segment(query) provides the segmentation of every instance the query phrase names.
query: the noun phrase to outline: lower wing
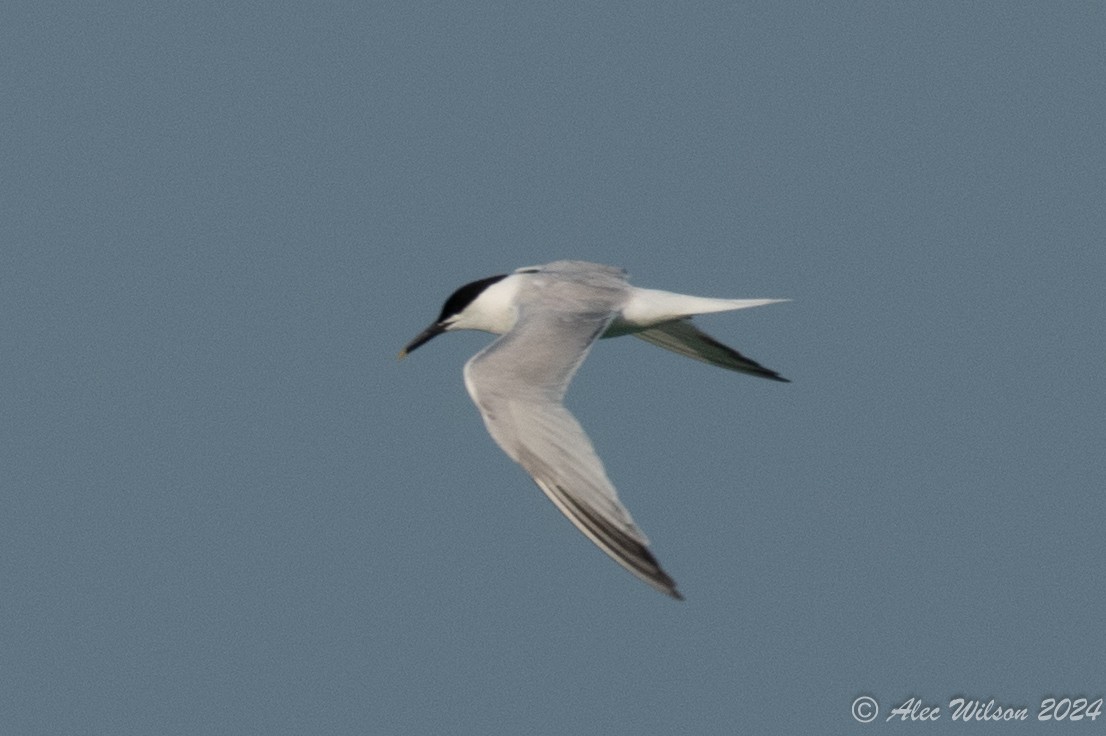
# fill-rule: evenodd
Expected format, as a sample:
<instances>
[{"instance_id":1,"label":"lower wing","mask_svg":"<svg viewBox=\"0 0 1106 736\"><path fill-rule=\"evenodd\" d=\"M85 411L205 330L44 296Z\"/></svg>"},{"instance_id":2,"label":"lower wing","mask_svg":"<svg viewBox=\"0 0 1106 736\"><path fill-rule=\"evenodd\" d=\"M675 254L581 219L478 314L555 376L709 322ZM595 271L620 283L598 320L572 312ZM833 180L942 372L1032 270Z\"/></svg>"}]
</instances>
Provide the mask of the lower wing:
<instances>
[{"instance_id":1,"label":"lower wing","mask_svg":"<svg viewBox=\"0 0 1106 736\"><path fill-rule=\"evenodd\" d=\"M731 370L783 382L790 382L774 371L763 366L716 340L700 330L687 319L665 323L633 334L637 337L657 346L697 360Z\"/></svg>"}]
</instances>

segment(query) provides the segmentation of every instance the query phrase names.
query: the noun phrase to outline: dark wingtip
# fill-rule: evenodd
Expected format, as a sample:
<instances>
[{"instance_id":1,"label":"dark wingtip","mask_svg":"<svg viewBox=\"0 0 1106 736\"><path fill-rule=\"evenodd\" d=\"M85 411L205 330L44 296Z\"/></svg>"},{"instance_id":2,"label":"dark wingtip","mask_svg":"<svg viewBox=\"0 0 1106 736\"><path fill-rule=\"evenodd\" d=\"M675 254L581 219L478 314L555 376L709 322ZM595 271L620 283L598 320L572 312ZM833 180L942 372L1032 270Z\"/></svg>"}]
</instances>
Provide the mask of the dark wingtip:
<instances>
[{"instance_id":1,"label":"dark wingtip","mask_svg":"<svg viewBox=\"0 0 1106 736\"><path fill-rule=\"evenodd\" d=\"M738 370L754 376L760 377L783 383L791 383L790 379L785 378L778 373L759 364L741 355L741 358L752 366L754 366Z\"/></svg>"},{"instance_id":2,"label":"dark wingtip","mask_svg":"<svg viewBox=\"0 0 1106 736\"><path fill-rule=\"evenodd\" d=\"M741 367L729 367L729 369L755 376L765 378L779 382L790 383L789 379L783 377L775 371L766 367L742 354L736 350L720 342L716 339L696 329L701 339L726 352L733 358L745 364Z\"/></svg>"},{"instance_id":3,"label":"dark wingtip","mask_svg":"<svg viewBox=\"0 0 1106 736\"><path fill-rule=\"evenodd\" d=\"M646 557L652 564L654 568L648 576L641 578L655 589L677 600L683 601L684 597L677 588L677 582L662 569L652 552L643 547L644 553Z\"/></svg>"}]
</instances>

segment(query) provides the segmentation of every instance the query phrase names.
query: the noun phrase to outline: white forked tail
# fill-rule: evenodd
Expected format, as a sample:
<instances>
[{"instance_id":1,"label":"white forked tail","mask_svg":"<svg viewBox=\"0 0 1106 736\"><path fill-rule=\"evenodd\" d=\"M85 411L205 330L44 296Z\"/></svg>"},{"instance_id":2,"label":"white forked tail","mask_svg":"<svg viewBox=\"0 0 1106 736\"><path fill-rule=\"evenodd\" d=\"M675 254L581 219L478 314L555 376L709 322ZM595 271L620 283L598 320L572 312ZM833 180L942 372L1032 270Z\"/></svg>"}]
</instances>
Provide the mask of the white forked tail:
<instances>
[{"instance_id":1,"label":"white forked tail","mask_svg":"<svg viewBox=\"0 0 1106 736\"><path fill-rule=\"evenodd\" d=\"M645 289L634 289L631 298L612 327L623 333L649 327L670 321L702 314L735 310L754 307L787 301L787 299L724 299L692 296L659 290Z\"/></svg>"}]
</instances>

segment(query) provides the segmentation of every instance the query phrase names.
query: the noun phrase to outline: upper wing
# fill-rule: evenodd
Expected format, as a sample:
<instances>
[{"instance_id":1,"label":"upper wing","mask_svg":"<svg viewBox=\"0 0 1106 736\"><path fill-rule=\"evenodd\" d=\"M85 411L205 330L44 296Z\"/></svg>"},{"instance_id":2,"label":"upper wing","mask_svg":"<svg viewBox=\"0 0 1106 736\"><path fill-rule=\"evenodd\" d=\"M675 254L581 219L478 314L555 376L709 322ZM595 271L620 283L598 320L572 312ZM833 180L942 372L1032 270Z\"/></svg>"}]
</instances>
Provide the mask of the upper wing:
<instances>
[{"instance_id":1,"label":"upper wing","mask_svg":"<svg viewBox=\"0 0 1106 736\"><path fill-rule=\"evenodd\" d=\"M732 370L783 382L790 382L774 371L765 367L723 344L700 330L688 319L684 319L665 323L642 331L632 333L637 337L658 346L691 358Z\"/></svg>"},{"instance_id":2,"label":"upper wing","mask_svg":"<svg viewBox=\"0 0 1106 736\"><path fill-rule=\"evenodd\" d=\"M587 435L560 401L571 379L593 344L614 317L616 307L586 311L551 309L547 299L540 309L528 309L523 304L515 327L468 362L464 370L466 388L479 409L490 435L510 457L523 466L542 490L582 533L625 568L662 592L681 599L674 583L647 548L648 541L621 503Z\"/></svg>"}]
</instances>

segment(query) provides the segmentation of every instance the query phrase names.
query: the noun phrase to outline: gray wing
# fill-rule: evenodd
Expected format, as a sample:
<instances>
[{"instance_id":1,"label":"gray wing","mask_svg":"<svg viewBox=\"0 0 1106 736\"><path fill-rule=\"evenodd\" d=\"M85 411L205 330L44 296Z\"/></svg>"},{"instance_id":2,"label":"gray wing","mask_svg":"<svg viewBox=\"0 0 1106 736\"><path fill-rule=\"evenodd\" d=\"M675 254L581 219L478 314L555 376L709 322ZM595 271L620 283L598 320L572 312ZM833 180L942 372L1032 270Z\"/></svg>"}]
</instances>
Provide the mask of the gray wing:
<instances>
[{"instance_id":1,"label":"gray wing","mask_svg":"<svg viewBox=\"0 0 1106 736\"><path fill-rule=\"evenodd\" d=\"M698 329L690 320L684 319L665 323L649 329L633 333L637 337L655 345L694 359L731 370L783 382L790 382L786 378L750 359Z\"/></svg>"},{"instance_id":2,"label":"gray wing","mask_svg":"<svg viewBox=\"0 0 1106 736\"><path fill-rule=\"evenodd\" d=\"M522 307L515 327L469 361L464 368L465 386L481 413L489 433L507 455L524 467L539 487L582 533L626 569L658 590L680 599L674 580L665 573L647 547L648 541L619 499L586 433L560 401L571 379L593 344L615 316L615 303L586 311L550 309L548 299L539 309Z\"/></svg>"}]
</instances>

